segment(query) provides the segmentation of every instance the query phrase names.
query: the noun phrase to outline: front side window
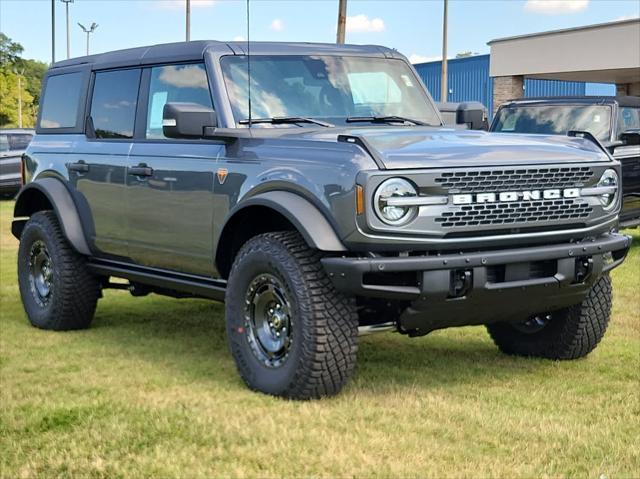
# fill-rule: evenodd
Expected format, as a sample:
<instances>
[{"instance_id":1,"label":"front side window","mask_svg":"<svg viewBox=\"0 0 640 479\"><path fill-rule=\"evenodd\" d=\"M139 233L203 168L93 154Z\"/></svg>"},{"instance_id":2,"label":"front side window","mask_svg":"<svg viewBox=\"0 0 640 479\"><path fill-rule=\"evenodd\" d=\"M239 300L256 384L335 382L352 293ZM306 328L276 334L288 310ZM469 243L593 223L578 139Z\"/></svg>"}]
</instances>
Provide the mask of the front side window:
<instances>
[{"instance_id":1,"label":"front side window","mask_svg":"<svg viewBox=\"0 0 640 479\"><path fill-rule=\"evenodd\" d=\"M620 107L618 115L618 136L625 132L629 130L640 129L640 108L634 107Z\"/></svg>"},{"instance_id":2,"label":"front side window","mask_svg":"<svg viewBox=\"0 0 640 479\"><path fill-rule=\"evenodd\" d=\"M39 127L43 129L50 129L73 128L77 127L78 110L82 87L83 76L81 72L70 73L52 76L47 78L41 109L40 123Z\"/></svg>"},{"instance_id":3,"label":"front side window","mask_svg":"<svg viewBox=\"0 0 640 479\"><path fill-rule=\"evenodd\" d=\"M498 113L493 131L507 133L539 134L552 135L556 134L565 135L571 130L588 131L601 141L606 141L610 139L611 119L611 107L600 105L531 105L517 105L501 108Z\"/></svg>"},{"instance_id":4,"label":"front side window","mask_svg":"<svg viewBox=\"0 0 640 479\"><path fill-rule=\"evenodd\" d=\"M91 117L96 137L106 139L124 139L133 137L138 91L140 79L140 69L135 69L103 72L96 73L91 106Z\"/></svg>"},{"instance_id":5,"label":"front side window","mask_svg":"<svg viewBox=\"0 0 640 479\"><path fill-rule=\"evenodd\" d=\"M168 102L194 103L213 109L205 68L203 64L191 64L189 65L171 65L152 68L151 74L147 115L147 121L146 138L157 139L165 139L162 129L163 106Z\"/></svg>"},{"instance_id":6,"label":"front side window","mask_svg":"<svg viewBox=\"0 0 640 479\"><path fill-rule=\"evenodd\" d=\"M348 117L367 117L400 116L433 125L441 125L438 115L409 66L402 60L370 57L330 56L258 56L251 56L251 96L252 118L301 117L326 120L332 123L345 123ZM234 116L238 124L249 117L247 57L239 56L222 57L221 65Z\"/></svg>"}]
</instances>

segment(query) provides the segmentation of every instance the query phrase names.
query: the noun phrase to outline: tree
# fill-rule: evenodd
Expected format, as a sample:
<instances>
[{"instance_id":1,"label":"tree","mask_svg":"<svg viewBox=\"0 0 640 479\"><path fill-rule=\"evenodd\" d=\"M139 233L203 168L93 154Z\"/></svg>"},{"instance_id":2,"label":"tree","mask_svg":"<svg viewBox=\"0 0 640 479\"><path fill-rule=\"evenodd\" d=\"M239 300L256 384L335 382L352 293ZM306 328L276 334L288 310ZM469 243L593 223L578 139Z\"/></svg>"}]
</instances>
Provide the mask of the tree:
<instances>
[{"instance_id":1,"label":"tree","mask_svg":"<svg viewBox=\"0 0 640 479\"><path fill-rule=\"evenodd\" d=\"M42 79L48 67L47 63L21 58L24 48L18 43L13 41L5 34L0 32L0 127L15 127L19 125L19 104L22 103L22 121L23 127L34 127L39 105L40 93ZM18 88L19 82L21 86L20 92Z\"/></svg>"}]
</instances>

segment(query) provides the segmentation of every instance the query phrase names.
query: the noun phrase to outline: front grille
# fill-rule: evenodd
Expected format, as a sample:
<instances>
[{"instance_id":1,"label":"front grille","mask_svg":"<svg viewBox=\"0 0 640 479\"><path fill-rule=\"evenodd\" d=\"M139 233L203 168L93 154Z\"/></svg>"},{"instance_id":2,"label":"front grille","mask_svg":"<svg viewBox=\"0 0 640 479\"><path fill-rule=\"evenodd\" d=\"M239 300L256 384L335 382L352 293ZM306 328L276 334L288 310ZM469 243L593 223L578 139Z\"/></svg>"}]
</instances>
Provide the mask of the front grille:
<instances>
[{"instance_id":1,"label":"front grille","mask_svg":"<svg viewBox=\"0 0 640 479\"><path fill-rule=\"evenodd\" d=\"M488 204L478 204L461 206L458 211L444 211L434 220L444 228L450 228L476 226L508 225L518 223L533 225L537 223L553 221L579 221L588 218L593 209L583 199L566 199L527 201L503 202Z\"/></svg>"},{"instance_id":2,"label":"front grille","mask_svg":"<svg viewBox=\"0 0 640 479\"><path fill-rule=\"evenodd\" d=\"M436 178L435 182L444 188L448 189L450 193L480 193L488 191L495 192L515 190L547 189L554 188L567 188L583 186L594 175L590 167L567 167L565 168L543 168L505 169L474 171L444 172Z\"/></svg>"}]
</instances>

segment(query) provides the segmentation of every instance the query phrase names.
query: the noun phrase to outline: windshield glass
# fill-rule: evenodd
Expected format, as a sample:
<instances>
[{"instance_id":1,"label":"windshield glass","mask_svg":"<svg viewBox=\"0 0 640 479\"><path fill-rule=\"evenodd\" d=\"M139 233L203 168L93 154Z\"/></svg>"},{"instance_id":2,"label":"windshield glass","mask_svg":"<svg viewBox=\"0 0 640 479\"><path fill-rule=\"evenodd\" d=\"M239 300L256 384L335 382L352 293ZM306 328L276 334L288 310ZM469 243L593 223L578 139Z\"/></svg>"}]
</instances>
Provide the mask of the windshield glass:
<instances>
[{"instance_id":1,"label":"windshield glass","mask_svg":"<svg viewBox=\"0 0 640 479\"><path fill-rule=\"evenodd\" d=\"M440 125L437 113L408 65L401 60L365 57L311 56L251 56L251 102L253 119L279 117L301 117L319 119L332 123L344 123L350 117L401 116L432 125ZM236 123L249 118L247 60L245 56L228 56L221 59L222 70Z\"/></svg>"},{"instance_id":2,"label":"windshield glass","mask_svg":"<svg viewBox=\"0 0 640 479\"><path fill-rule=\"evenodd\" d=\"M595 105L587 105L583 106L575 105L530 105L525 106L512 106L503 108L499 111L493 132L537 134L559 134L564 135L571 130L588 131L601 141L606 141L610 139L611 110L609 106Z\"/></svg>"}]
</instances>

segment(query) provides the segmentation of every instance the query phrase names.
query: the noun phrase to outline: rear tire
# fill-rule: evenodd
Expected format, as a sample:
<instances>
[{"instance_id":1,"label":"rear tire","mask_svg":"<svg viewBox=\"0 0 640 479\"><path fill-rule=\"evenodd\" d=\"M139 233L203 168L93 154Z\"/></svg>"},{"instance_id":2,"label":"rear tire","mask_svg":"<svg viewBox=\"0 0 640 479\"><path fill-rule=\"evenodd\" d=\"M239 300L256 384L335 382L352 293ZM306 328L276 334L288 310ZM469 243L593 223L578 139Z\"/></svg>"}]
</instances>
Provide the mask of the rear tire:
<instances>
[{"instance_id":1,"label":"rear tire","mask_svg":"<svg viewBox=\"0 0 640 479\"><path fill-rule=\"evenodd\" d=\"M234 261L228 283L226 298L226 320L229 345L241 377L251 389L274 395L295 399L313 399L338 393L352 374L356 361L358 321L354 300L335 291L320 262L321 254L309 248L299 234L292 232L278 232L259 235L248 241L241 249Z\"/></svg>"},{"instance_id":2,"label":"rear tire","mask_svg":"<svg viewBox=\"0 0 640 479\"><path fill-rule=\"evenodd\" d=\"M90 273L86 265L86 259L75 251L65 238L55 214L51 211L42 211L34 214L27 222L21 234L18 256L18 272L19 288L25 311L31 324L36 327L49 330L70 330L87 328L92 321L100 291L100 284L96 277Z\"/></svg>"},{"instance_id":3,"label":"rear tire","mask_svg":"<svg viewBox=\"0 0 640 479\"><path fill-rule=\"evenodd\" d=\"M612 299L612 289L609 275L604 275L594 285L582 303L550 314L550 319L545 324L541 324L537 327L531 325L532 318L527 322L518 324L510 323L498 323L487 325L490 336L501 351L508 354L538 357L559 360L577 359L585 356L593 350L604 336L610 318Z\"/></svg>"}]
</instances>

